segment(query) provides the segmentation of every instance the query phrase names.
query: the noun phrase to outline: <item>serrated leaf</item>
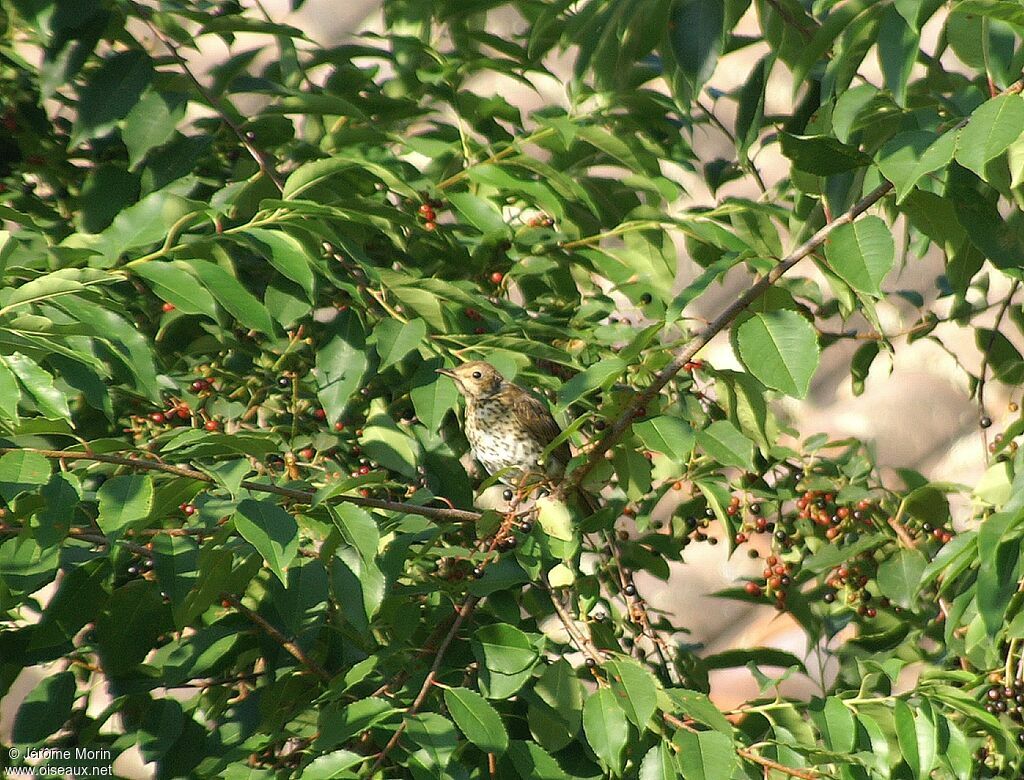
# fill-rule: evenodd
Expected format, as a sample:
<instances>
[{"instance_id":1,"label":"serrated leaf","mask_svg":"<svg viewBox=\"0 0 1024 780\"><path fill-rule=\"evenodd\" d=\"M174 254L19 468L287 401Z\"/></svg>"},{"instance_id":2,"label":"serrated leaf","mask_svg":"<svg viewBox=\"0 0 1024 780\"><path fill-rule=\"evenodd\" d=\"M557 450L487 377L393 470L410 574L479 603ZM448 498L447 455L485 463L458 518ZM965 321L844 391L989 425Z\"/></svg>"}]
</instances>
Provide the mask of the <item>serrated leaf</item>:
<instances>
[{"instance_id":1,"label":"serrated leaf","mask_svg":"<svg viewBox=\"0 0 1024 780\"><path fill-rule=\"evenodd\" d=\"M858 221L844 225L833 232L826 242L825 250L828 263L832 270L852 287L863 293L876 296L881 294L880 285L893 266L894 260L894 246L891 229L878 217L867 216Z\"/></svg>"},{"instance_id":2,"label":"serrated leaf","mask_svg":"<svg viewBox=\"0 0 1024 780\"><path fill-rule=\"evenodd\" d=\"M455 723L467 738L485 753L502 754L508 747L508 735L500 716L490 703L479 694L466 688L456 687L444 689L445 703Z\"/></svg>"},{"instance_id":3,"label":"serrated leaf","mask_svg":"<svg viewBox=\"0 0 1024 780\"><path fill-rule=\"evenodd\" d=\"M704 452L723 465L737 467L749 472L754 470L753 458L754 452L753 443L747 438L730 422L726 420L720 420L712 423L706 428L697 433L697 442Z\"/></svg>"},{"instance_id":4,"label":"serrated leaf","mask_svg":"<svg viewBox=\"0 0 1024 780\"><path fill-rule=\"evenodd\" d=\"M643 732L647 727L650 719L657 707L657 686L651 673L630 658L618 658L604 663L603 667L608 675L608 680L621 708L632 723Z\"/></svg>"},{"instance_id":5,"label":"serrated leaf","mask_svg":"<svg viewBox=\"0 0 1024 780\"><path fill-rule=\"evenodd\" d=\"M286 570L298 551L298 526L294 518L278 505L268 501L245 499L239 503L233 517L235 527L243 538L255 547L282 584L287 585Z\"/></svg>"},{"instance_id":6,"label":"serrated leaf","mask_svg":"<svg viewBox=\"0 0 1024 780\"><path fill-rule=\"evenodd\" d=\"M995 97L978 107L972 114L967 124L960 132L955 155L956 160L965 167L973 171L982 179L986 179L985 165L1004 151L1020 136L1024 125L1024 97L1017 94L1007 94Z\"/></svg>"},{"instance_id":7,"label":"serrated leaf","mask_svg":"<svg viewBox=\"0 0 1024 780\"><path fill-rule=\"evenodd\" d=\"M380 359L380 371L400 361L424 342L427 330L426 323L421 319L415 318L406 322L390 319L382 320L374 330L374 335L375 348Z\"/></svg>"},{"instance_id":8,"label":"serrated leaf","mask_svg":"<svg viewBox=\"0 0 1024 780\"><path fill-rule=\"evenodd\" d=\"M588 742L602 763L617 775L621 772L625 748L629 739L629 725L624 712L618 704L616 695L608 688L601 688L586 700L583 712L583 726Z\"/></svg>"},{"instance_id":9,"label":"serrated leaf","mask_svg":"<svg viewBox=\"0 0 1024 780\"><path fill-rule=\"evenodd\" d=\"M673 738L673 742L679 745L681 749L677 756L684 780L719 780L732 777L737 764L734 741L728 736L718 731L691 732L679 729Z\"/></svg>"},{"instance_id":10,"label":"serrated leaf","mask_svg":"<svg viewBox=\"0 0 1024 780\"><path fill-rule=\"evenodd\" d=\"M820 349L814 327L802 315L787 309L779 309L752 315L737 328L736 340L740 358L747 369L765 385L798 398L805 398L818 365Z\"/></svg>"},{"instance_id":11,"label":"serrated leaf","mask_svg":"<svg viewBox=\"0 0 1024 780\"><path fill-rule=\"evenodd\" d=\"M131 524L147 517L152 507L154 492L151 478L144 475L124 475L113 477L104 482L98 490L99 511L97 522L104 534L110 535L121 531Z\"/></svg>"},{"instance_id":12,"label":"serrated leaf","mask_svg":"<svg viewBox=\"0 0 1024 780\"><path fill-rule=\"evenodd\" d=\"M633 429L647 449L664 454L678 464L685 465L690 458L696 439L693 429L685 422L676 418L663 415L634 424Z\"/></svg>"}]
</instances>

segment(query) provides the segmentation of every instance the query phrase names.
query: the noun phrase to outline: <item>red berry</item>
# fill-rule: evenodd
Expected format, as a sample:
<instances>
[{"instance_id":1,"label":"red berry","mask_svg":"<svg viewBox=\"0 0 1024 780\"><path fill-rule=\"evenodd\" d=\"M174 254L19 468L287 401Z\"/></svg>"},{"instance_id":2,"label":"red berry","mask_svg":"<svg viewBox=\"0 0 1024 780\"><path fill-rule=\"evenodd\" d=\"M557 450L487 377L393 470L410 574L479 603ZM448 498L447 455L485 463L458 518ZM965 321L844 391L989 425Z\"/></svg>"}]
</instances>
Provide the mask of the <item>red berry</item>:
<instances>
[{"instance_id":1,"label":"red berry","mask_svg":"<svg viewBox=\"0 0 1024 780\"><path fill-rule=\"evenodd\" d=\"M225 598L221 600L221 606L224 608L229 608L232 606L231 601Z\"/></svg>"},{"instance_id":2,"label":"red berry","mask_svg":"<svg viewBox=\"0 0 1024 780\"><path fill-rule=\"evenodd\" d=\"M743 533L737 533L735 536L735 544L744 544L747 540L747 536Z\"/></svg>"},{"instance_id":3,"label":"red berry","mask_svg":"<svg viewBox=\"0 0 1024 780\"><path fill-rule=\"evenodd\" d=\"M207 431L217 431L220 427L219 423L215 420L212 419L205 422L204 427Z\"/></svg>"},{"instance_id":4,"label":"red berry","mask_svg":"<svg viewBox=\"0 0 1024 780\"><path fill-rule=\"evenodd\" d=\"M181 508L182 512L186 515L190 516L194 514L197 510L193 504L184 504Z\"/></svg>"},{"instance_id":5,"label":"red berry","mask_svg":"<svg viewBox=\"0 0 1024 780\"><path fill-rule=\"evenodd\" d=\"M334 423L334 429L339 432L344 431L345 427L344 423L340 421Z\"/></svg>"},{"instance_id":6,"label":"red berry","mask_svg":"<svg viewBox=\"0 0 1024 780\"><path fill-rule=\"evenodd\" d=\"M191 389L195 392L200 392L209 388L209 384L206 380L201 379L191 382Z\"/></svg>"},{"instance_id":7,"label":"red berry","mask_svg":"<svg viewBox=\"0 0 1024 780\"><path fill-rule=\"evenodd\" d=\"M315 450L312 448L303 448L299 453L300 457L306 460L312 460L315 456Z\"/></svg>"},{"instance_id":8,"label":"red berry","mask_svg":"<svg viewBox=\"0 0 1024 780\"><path fill-rule=\"evenodd\" d=\"M424 229L429 232L434 232L437 228L437 224L433 221L427 221L424 225Z\"/></svg>"},{"instance_id":9,"label":"red berry","mask_svg":"<svg viewBox=\"0 0 1024 780\"><path fill-rule=\"evenodd\" d=\"M361 488L359 491L360 495L365 498L365 497L369 497L370 493L369 489L365 488Z\"/></svg>"},{"instance_id":10,"label":"red berry","mask_svg":"<svg viewBox=\"0 0 1024 780\"><path fill-rule=\"evenodd\" d=\"M363 465L359 467L358 472L359 475L365 475L369 474L371 470L368 465Z\"/></svg>"},{"instance_id":11,"label":"red berry","mask_svg":"<svg viewBox=\"0 0 1024 780\"><path fill-rule=\"evenodd\" d=\"M167 313L175 310L175 305L168 302L162 304L161 308L163 312Z\"/></svg>"},{"instance_id":12,"label":"red berry","mask_svg":"<svg viewBox=\"0 0 1024 780\"><path fill-rule=\"evenodd\" d=\"M756 583L752 582L747 582L744 587L745 592L749 595L754 596L762 596L762 590L760 586Z\"/></svg>"},{"instance_id":13,"label":"red berry","mask_svg":"<svg viewBox=\"0 0 1024 780\"><path fill-rule=\"evenodd\" d=\"M166 421L166 416L161 412L155 412L149 415L149 419L154 423L159 424L164 424Z\"/></svg>"},{"instance_id":14,"label":"red berry","mask_svg":"<svg viewBox=\"0 0 1024 780\"><path fill-rule=\"evenodd\" d=\"M313 411L313 416L318 420L324 420L326 417L326 412L323 408L319 408Z\"/></svg>"},{"instance_id":15,"label":"red berry","mask_svg":"<svg viewBox=\"0 0 1024 780\"><path fill-rule=\"evenodd\" d=\"M490 280L493 284L497 285L501 284L505 276L500 272L494 271L490 276Z\"/></svg>"},{"instance_id":16,"label":"red berry","mask_svg":"<svg viewBox=\"0 0 1024 780\"><path fill-rule=\"evenodd\" d=\"M420 205L418 210L419 214L426 216L428 214L434 214L434 211L430 204L424 203Z\"/></svg>"},{"instance_id":17,"label":"red berry","mask_svg":"<svg viewBox=\"0 0 1024 780\"><path fill-rule=\"evenodd\" d=\"M181 406L176 409L176 413L179 419L188 419L191 415L189 408L186 406Z\"/></svg>"}]
</instances>

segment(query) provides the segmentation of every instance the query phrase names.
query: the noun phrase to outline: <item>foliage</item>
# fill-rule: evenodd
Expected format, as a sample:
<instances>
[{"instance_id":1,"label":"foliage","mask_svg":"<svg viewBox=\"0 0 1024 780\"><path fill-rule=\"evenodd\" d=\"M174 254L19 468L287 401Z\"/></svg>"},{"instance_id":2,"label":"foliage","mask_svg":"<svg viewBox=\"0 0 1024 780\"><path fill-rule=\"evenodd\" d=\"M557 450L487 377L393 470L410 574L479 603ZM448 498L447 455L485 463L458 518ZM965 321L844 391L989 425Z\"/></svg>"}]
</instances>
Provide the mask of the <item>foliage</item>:
<instances>
[{"instance_id":1,"label":"foliage","mask_svg":"<svg viewBox=\"0 0 1024 780\"><path fill-rule=\"evenodd\" d=\"M940 320L975 329L984 364L969 380L984 415L985 380L1020 383L1022 212L1024 98L1019 96L1024 11L1013 0L648 0L387 1L385 33L322 49L299 31L232 3L12 0L2 5L0 181L0 422L1 428L0 695L28 665L48 670L13 722L15 746L138 747L160 777L723 777L964 778L986 773L1020 776L1023 501L1017 421L993 443L993 464L976 488L935 483L904 469L901 484L884 484L862 444L806 435L772 400L806 395L822 352L850 335L822 329L831 316L870 325L849 369L859 390L873 361L903 342L884 333L875 305L894 296L893 269L930 249L947 259L943 277L903 337L935 339ZM680 642L682 628L646 611L631 572L662 577L697 544L720 538L740 555L768 555L765 576L720 595L785 609L839 663L836 684L812 701L787 701L760 666L804 671L801 660L775 649L747 648L711 656ZM471 357L490 360L510 378L547 394L577 445L597 440L549 498L508 513L471 510L477 483L466 473L456 391L435 369ZM736 666L754 669L764 697L724 714L708 698L708 671ZM551 83L555 57L572 61L564 99L526 112L501 96L501 83ZM705 88L721 55L759 44L766 52L741 87L727 95ZM748 292L704 326L692 306L727 274L749 278ZM762 187L757 199L721 194L705 207L677 208L686 182L700 179L713 194L735 182ZM694 148L701 130L720 123L734 145L728 158L708 160ZM715 368L697 351L725 331L744 370ZM788 75L795 87L792 113L769 115L765 85ZM214 42L232 47L207 73L194 72L188 58ZM789 174L768 186L757 161L781 151ZM975 510L953 529L948 494L968 493ZM581 482L604 506L583 512L571 494ZM700 270L688 283L678 270L676 240ZM664 527L651 519L662 500L679 504ZM97 685L112 696L102 712L88 706Z\"/></svg>"}]
</instances>

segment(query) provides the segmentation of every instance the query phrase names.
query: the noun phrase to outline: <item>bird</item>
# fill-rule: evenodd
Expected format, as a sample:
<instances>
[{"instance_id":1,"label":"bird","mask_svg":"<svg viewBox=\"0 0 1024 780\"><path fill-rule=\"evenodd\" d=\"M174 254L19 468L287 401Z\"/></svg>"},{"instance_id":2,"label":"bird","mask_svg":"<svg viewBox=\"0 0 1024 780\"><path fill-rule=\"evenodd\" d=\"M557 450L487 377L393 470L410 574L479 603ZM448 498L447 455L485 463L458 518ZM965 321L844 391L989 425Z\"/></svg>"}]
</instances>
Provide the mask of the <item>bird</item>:
<instances>
[{"instance_id":1,"label":"bird","mask_svg":"<svg viewBox=\"0 0 1024 780\"><path fill-rule=\"evenodd\" d=\"M452 379L466 403L464 430L473 456L491 476L498 475L499 480L509 486L522 486L531 475L550 481L558 481L562 477L571 457L568 443L564 441L552 450L544 464L540 462L545 449L561 434L561 429L544 403L523 388L506 380L495 367L484 361L469 361L453 369L439 368L436 372Z\"/></svg>"}]
</instances>

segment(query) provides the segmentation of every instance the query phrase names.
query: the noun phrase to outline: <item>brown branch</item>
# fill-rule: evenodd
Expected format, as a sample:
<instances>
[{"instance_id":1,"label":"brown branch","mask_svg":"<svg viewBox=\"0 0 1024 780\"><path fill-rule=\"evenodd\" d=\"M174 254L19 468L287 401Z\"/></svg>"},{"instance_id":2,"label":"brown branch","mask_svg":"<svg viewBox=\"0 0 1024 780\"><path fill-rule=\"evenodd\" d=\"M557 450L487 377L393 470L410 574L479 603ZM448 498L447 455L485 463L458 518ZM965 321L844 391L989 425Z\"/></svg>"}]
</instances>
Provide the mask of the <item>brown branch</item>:
<instances>
[{"instance_id":1,"label":"brown branch","mask_svg":"<svg viewBox=\"0 0 1024 780\"><path fill-rule=\"evenodd\" d=\"M201 471L192 468L127 456L110 455L98 453L48 450L29 448L0 448L0 455L15 452L31 452L53 460L78 460L106 463L136 469L163 472L210 484L216 483L213 478ZM435 520L445 520L475 522L481 518L481 513L465 510L421 506L413 504L347 495L337 495L330 498L364 507L418 515ZM315 492L258 483L246 480L240 486L246 490L284 496L305 504L311 504L315 497Z\"/></svg>"},{"instance_id":2,"label":"brown branch","mask_svg":"<svg viewBox=\"0 0 1024 780\"><path fill-rule=\"evenodd\" d=\"M221 101L199 80L179 51L177 45L162 32L152 21L147 19L145 22L155 36L168 51L205 101L228 126L240 142L257 163L260 169L274 184L278 190L283 192L285 182L276 171L273 162L268 155L253 144L239 125L224 108Z\"/></svg>"},{"instance_id":3,"label":"brown branch","mask_svg":"<svg viewBox=\"0 0 1024 780\"><path fill-rule=\"evenodd\" d=\"M448 631L439 647L435 658L418 694L411 705L405 712L405 718L381 751L367 773L367 777L373 777L384 763L388 754L397 744L408 723L408 717L415 715L423 704L435 680L446 653L463 622L469 617L480 600L478 596L469 596L462 604L452 625Z\"/></svg>"},{"instance_id":4,"label":"brown branch","mask_svg":"<svg viewBox=\"0 0 1024 780\"><path fill-rule=\"evenodd\" d=\"M602 437L589 451L587 459L568 476L556 491L562 496L577 488L585 477L619 440L637 417L668 383L715 336L727 327L742 312L764 294L766 290L799 262L820 247L832 232L841 226L850 223L892 191L893 185L886 181L855 204L850 209L822 228L809 239L779 262L770 272L758 280L698 333L654 379L650 385L637 393Z\"/></svg>"},{"instance_id":5,"label":"brown branch","mask_svg":"<svg viewBox=\"0 0 1024 780\"><path fill-rule=\"evenodd\" d=\"M986 378L989 362L989 355L1000 325L1020 285L1020 280L1014 280L1008 293L997 312L988 340L982 354L982 360L976 392L977 401L981 417L985 417L984 395L986 384ZM987 430L983 427L981 431L986 463L988 462L988 453Z\"/></svg>"},{"instance_id":6,"label":"brown branch","mask_svg":"<svg viewBox=\"0 0 1024 780\"><path fill-rule=\"evenodd\" d=\"M329 683L331 676L320 665L307 656L301 648L260 615L242 604L236 596L225 594L224 599L246 618L257 626L287 652L306 668L324 681Z\"/></svg>"},{"instance_id":7,"label":"brown branch","mask_svg":"<svg viewBox=\"0 0 1024 780\"><path fill-rule=\"evenodd\" d=\"M544 589L548 592L553 608L573 642L582 653L599 665L604 659L590 638L585 635L579 629L573 617L559 600L550 583L547 574L542 571L541 580Z\"/></svg>"}]
</instances>

